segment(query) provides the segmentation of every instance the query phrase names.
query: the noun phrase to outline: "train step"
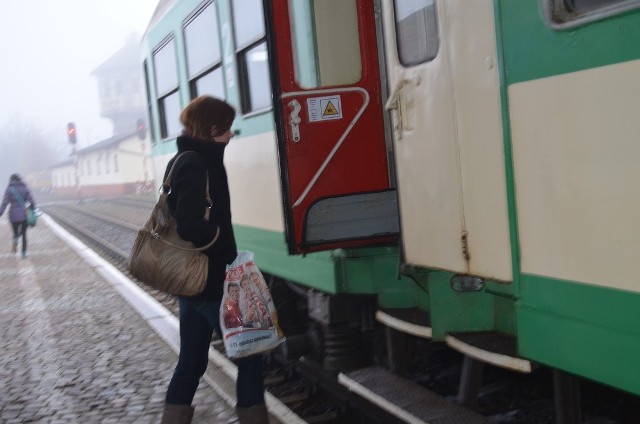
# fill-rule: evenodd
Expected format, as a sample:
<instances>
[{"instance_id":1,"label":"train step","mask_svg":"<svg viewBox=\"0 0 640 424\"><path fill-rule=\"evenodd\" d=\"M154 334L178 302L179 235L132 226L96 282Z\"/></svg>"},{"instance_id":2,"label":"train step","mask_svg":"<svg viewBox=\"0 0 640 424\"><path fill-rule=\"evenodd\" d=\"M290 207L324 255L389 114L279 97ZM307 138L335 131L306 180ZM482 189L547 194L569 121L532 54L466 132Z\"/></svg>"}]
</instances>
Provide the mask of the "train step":
<instances>
[{"instance_id":1,"label":"train step","mask_svg":"<svg viewBox=\"0 0 640 424\"><path fill-rule=\"evenodd\" d=\"M451 403L439 395L413 382L404 379L378 366L373 366L367 368L339 374L338 381L353 392L368 400L408 423L467 424L488 423L487 418L462 406Z\"/></svg>"},{"instance_id":2,"label":"train step","mask_svg":"<svg viewBox=\"0 0 640 424\"><path fill-rule=\"evenodd\" d=\"M430 326L430 321L428 313L417 308L387 308L376 311L376 320L388 327L400 332L424 338L431 339L432 335L432 330Z\"/></svg>"},{"instance_id":3,"label":"train step","mask_svg":"<svg viewBox=\"0 0 640 424\"><path fill-rule=\"evenodd\" d=\"M484 331L482 332L470 332L452 333L446 336L445 342L452 348L462 353L466 356L485 363L523 373L531 373L533 364L529 361L518 356L516 341L514 337L506 334L494 331Z\"/></svg>"}]
</instances>

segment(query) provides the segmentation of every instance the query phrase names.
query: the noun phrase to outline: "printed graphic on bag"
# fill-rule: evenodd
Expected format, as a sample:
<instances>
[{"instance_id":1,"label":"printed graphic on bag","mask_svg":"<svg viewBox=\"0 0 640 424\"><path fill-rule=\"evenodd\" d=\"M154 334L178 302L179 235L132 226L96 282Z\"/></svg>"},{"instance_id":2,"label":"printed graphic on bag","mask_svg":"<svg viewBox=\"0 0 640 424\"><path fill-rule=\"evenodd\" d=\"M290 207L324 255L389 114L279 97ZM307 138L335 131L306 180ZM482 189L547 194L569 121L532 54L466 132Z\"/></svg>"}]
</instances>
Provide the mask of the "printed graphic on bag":
<instances>
[{"instance_id":1,"label":"printed graphic on bag","mask_svg":"<svg viewBox=\"0 0 640 424\"><path fill-rule=\"evenodd\" d=\"M277 322L277 314L266 282L253 260L253 252L241 251L235 261L227 267L221 311L221 324L227 356L232 357L241 357L272 349L284 340L284 336Z\"/></svg>"}]
</instances>

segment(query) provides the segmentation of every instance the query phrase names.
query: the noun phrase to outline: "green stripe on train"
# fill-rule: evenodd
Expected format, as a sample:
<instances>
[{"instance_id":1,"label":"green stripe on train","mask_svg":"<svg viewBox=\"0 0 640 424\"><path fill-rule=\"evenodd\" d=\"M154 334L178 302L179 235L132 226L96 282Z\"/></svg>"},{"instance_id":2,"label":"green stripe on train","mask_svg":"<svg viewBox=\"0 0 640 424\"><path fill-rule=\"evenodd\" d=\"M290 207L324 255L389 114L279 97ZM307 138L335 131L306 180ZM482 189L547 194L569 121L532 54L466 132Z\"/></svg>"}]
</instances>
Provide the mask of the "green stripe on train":
<instances>
[{"instance_id":1,"label":"green stripe on train","mask_svg":"<svg viewBox=\"0 0 640 424\"><path fill-rule=\"evenodd\" d=\"M424 306L428 303L425 299L426 293L413 281L406 277L398 278L399 251L397 247L383 247L359 249L338 250L293 256L288 254L283 233L236 225L234 229L237 239L238 249L254 251L256 263L260 269L267 273L328 293L377 293L380 307L401 307Z\"/></svg>"},{"instance_id":2,"label":"green stripe on train","mask_svg":"<svg viewBox=\"0 0 640 424\"><path fill-rule=\"evenodd\" d=\"M640 294L537 276L523 275L521 279L522 300L516 305L520 355L525 357L621 388L640 396L639 362L640 354L640 328L638 322L640 307Z\"/></svg>"},{"instance_id":3,"label":"green stripe on train","mask_svg":"<svg viewBox=\"0 0 640 424\"><path fill-rule=\"evenodd\" d=\"M638 59L640 58L640 10L573 28L559 31L548 26L543 19L538 0L496 0L502 35L507 84L525 81Z\"/></svg>"}]
</instances>

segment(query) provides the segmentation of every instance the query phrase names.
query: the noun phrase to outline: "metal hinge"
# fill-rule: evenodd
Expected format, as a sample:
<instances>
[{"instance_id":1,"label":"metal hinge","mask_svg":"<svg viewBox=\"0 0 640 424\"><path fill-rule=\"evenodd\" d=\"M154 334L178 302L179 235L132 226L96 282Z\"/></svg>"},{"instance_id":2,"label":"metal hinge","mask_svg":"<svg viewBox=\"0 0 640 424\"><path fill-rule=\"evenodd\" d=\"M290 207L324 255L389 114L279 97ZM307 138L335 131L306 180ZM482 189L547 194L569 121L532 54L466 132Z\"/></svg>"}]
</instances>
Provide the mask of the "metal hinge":
<instances>
[{"instance_id":1,"label":"metal hinge","mask_svg":"<svg viewBox=\"0 0 640 424\"><path fill-rule=\"evenodd\" d=\"M464 232L463 230L461 238L462 248L462 253L466 261L470 261L470 255L468 245L468 234L465 230Z\"/></svg>"}]
</instances>

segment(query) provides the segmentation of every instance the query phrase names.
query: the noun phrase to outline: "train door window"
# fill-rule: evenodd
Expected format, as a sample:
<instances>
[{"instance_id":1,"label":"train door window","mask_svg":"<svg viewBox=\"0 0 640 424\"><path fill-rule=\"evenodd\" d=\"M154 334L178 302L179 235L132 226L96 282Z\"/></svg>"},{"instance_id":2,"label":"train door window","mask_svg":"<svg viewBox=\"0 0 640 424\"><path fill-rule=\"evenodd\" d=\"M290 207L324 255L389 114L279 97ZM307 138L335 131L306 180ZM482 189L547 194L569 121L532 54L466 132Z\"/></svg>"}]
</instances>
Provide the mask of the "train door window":
<instances>
[{"instance_id":1,"label":"train door window","mask_svg":"<svg viewBox=\"0 0 640 424\"><path fill-rule=\"evenodd\" d=\"M598 20L634 9L640 8L640 0L542 0L542 6L546 17L550 25L559 29L580 25L581 24Z\"/></svg>"},{"instance_id":2,"label":"train door window","mask_svg":"<svg viewBox=\"0 0 640 424\"><path fill-rule=\"evenodd\" d=\"M224 88L221 65L221 52L220 37L217 14L214 2L210 2L187 19L184 29L185 46L191 98L206 94L221 98L225 98Z\"/></svg>"},{"instance_id":3,"label":"train door window","mask_svg":"<svg viewBox=\"0 0 640 424\"><path fill-rule=\"evenodd\" d=\"M154 51L153 56L158 107L160 118L160 129L162 138L167 138L178 134L181 128L178 118L180 109L180 103L178 89L178 81L175 42L172 37L165 41Z\"/></svg>"},{"instance_id":4,"label":"train door window","mask_svg":"<svg viewBox=\"0 0 640 424\"><path fill-rule=\"evenodd\" d=\"M232 0L234 35L240 87L241 107L243 113L250 113L271 107L271 91L268 62L262 0Z\"/></svg>"},{"instance_id":5,"label":"train door window","mask_svg":"<svg viewBox=\"0 0 640 424\"><path fill-rule=\"evenodd\" d=\"M401 63L406 66L412 66L429 61L437 55L439 42L436 5L434 0L395 0L394 5L396 29L396 36L398 55Z\"/></svg>"},{"instance_id":6,"label":"train door window","mask_svg":"<svg viewBox=\"0 0 640 424\"><path fill-rule=\"evenodd\" d=\"M356 4L356 0L289 0L290 19L294 54L294 70L297 83L304 88L316 88L326 86L332 86L353 84L359 81L362 75L362 67L358 29L358 22Z\"/></svg>"}]
</instances>

